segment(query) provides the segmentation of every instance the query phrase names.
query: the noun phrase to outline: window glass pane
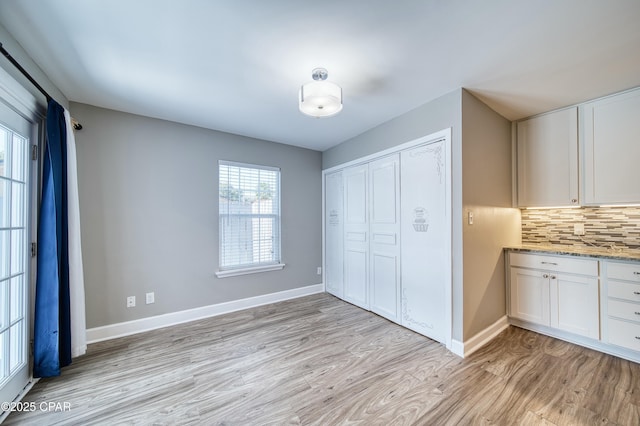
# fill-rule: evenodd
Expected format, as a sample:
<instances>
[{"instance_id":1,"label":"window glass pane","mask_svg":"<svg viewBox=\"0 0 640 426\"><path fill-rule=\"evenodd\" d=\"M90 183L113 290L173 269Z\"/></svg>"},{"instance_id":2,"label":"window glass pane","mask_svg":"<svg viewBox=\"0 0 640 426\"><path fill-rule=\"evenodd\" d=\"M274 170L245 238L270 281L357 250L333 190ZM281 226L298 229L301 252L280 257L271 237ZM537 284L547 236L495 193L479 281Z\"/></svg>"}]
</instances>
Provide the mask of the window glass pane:
<instances>
[{"instance_id":1,"label":"window glass pane","mask_svg":"<svg viewBox=\"0 0 640 426\"><path fill-rule=\"evenodd\" d=\"M279 170L275 169L221 162L219 166L220 259L220 269L227 269L256 266L263 264L280 263L279 204Z\"/></svg>"},{"instance_id":2,"label":"window glass pane","mask_svg":"<svg viewBox=\"0 0 640 426\"><path fill-rule=\"evenodd\" d=\"M8 131L4 127L0 126L0 176L8 176L7 173L9 172L7 162L9 158L7 150L7 142L9 135Z\"/></svg>"},{"instance_id":3,"label":"window glass pane","mask_svg":"<svg viewBox=\"0 0 640 426\"><path fill-rule=\"evenodd\" d=\"M13 275L24 272L24 243L23 239L24 231L22 230L11 230L11 243L10 241L11 248L11 262L10 275Z\"/></svg>"},{"instance_id":4,"label":"window glass pane","mask_svg":"<svg viewBox=\"0 0 640 426\"><path fill-rule=\"evenodd\" d=\"M10 308L10 322L14 322L19 319L23 317L24 313L24 287L23 289L24 273L18 276L11 279L9 288Z\"/></svg>"},{"instance_id":5,"label":"window glass pane","mask_svg":"<svg viewBox=\"0 0 640 426\"><path fill-rule=\"evenodd\" d=\"M0 178L0 227L10 227L10 197L9 199L10 192L10 188L11 182L4 179Z\"/></svg>"},{"instance_id":6,"label":"window glass pane","mask_svg":"<svg viewBox=\"0 0 640 426\"><path fill-rule=\"evenodd\" d=\"M256 240L253 249L253 257L259 261L264 262L268 262L273 260L274 251L273 247L274 239L274 235L273 218L259 218L255 219L252 219L253 225L253 234Z\"/></svg>"},{"instance_id":7,"label":"window glass pane","mask_svg":"<svg viewBox=\"0 0 640 426\"><path fill-rule=\"evenodd\" d=\"M26 139L25 139L15 134L13 136L12 154L11 152L12 162L12 166L11 175L12 179L21 181L25 181L25 169Z\"/></svg>"},{"instance_id":8,"label":"window glass pane","mask_svg":"<svg viewBox=\"0 0 640 426\"><path fill-rule=\"evenodd\" d=\"M9 373L11 374L25 362L24 339L23 326L24 328L24 321L19 321L10 328L10 333L9 350L10 354L9 359Z\"/></svg>"},{"instance_id":9,"label":"window glass pane","mask_svg":"<svg viewBox=\"0 0 640 426\"><path fill-rule=\"evenodd\" d=\"M24 227L24 192L25 184L21 183L13 182L11 186L11 227Z\"/></svg>"}]
</instances>

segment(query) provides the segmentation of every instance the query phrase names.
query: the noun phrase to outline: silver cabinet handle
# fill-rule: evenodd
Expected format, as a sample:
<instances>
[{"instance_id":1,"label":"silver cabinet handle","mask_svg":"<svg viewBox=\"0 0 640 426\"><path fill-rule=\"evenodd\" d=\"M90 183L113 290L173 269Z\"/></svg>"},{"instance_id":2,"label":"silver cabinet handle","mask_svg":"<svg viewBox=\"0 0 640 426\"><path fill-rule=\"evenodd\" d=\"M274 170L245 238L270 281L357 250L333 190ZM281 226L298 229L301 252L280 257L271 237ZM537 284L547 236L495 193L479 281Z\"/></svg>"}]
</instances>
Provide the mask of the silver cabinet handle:
<instances>
[{"instance_id":1,"label":"silver cabinet handle","mask_svg":"<svg viewBox=\"0 0 640 426\"><path fill-rule=\"evenodd\" d=\"M635 315L640 315L640 312L636 312L638 311L634 312Z\"/></svg>"},{"instance_id":2,"label":"silver cabinet handle","mask_svg":"<svg viewBox=\"0 0 640 426\"><path fill-rule=\"evenodd\" d=\"M543 274L543 278L549 278L549 275L547 274Z\"/></svg>"},{"instance_id":3,"label":"silver cabinet handle","mask_svg":"<svg viewBox=\"0 0 640 426\"><path fill-rule=\"evenodd\" d=\"M552 279L556 279L556 276L555 275L551 275L550 279L551 278Z\"/></svg>"},{"instance_id":4,"label":"silver cabinet handle","mask_svg":"<svg viewBox=\"0 0 640 426\"><path fill-rule=\"evenodd\" d=\"M558 264L554 262L550 262L542 261L541 264L544 264L553 265L557 266Z\"/></svg>"},{"instance_id":5,"label":"silver cabinet handle","mask_svg":"<svg viewBox=\"0 0 640 426\"><path fill-rule=\"evenodd\" d=\"M577 199L573 198L572 200L571 198L571 203L574 204L575 204L579 201Z\"/></svg>"},{"instance_id":6,"label":"silver cabinet handle","mask_svg":"<svg viewBox=\"0 0 640 426\"><path fill-rule=\"evenodd\" d=\"M640 336L635 336L635 340L636 339L640 340Z\"/></svg>"},{"instance_id":7,"label":"silver cabinet handle","mask_svg":"<svg viewBox=\"0 0 640 426\"><path fill-rule=\"evenodd\" d=\"M633 274L636 275L640 275L640 272L636 271L634 271Z\"/></svg>"},{"instance_id":8,"label":"silver cabinet handle","mask_svg":"<svg viewBox=\"0 0 640 426\"><path fill-rule=\"evenodd\" d=\"M633 294L636 295L640 295L640 292L638 291L634 291Z\"/></svg>"}]
</instances>

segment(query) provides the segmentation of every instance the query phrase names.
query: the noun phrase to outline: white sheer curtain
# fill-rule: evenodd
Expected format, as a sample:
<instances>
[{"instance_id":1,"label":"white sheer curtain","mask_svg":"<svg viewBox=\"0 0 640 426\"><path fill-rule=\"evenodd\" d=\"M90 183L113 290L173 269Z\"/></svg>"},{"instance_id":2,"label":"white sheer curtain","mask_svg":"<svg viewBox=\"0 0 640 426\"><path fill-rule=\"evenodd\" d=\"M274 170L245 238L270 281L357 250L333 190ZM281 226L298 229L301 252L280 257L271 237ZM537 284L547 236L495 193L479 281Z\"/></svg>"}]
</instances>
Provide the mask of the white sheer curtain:
<instances>
[{"instance_id":1,"label":"white sheer curtain","mask_svg":"<svg viewBox=\"0 0 640 426\"><path fill-rule=\"evenodd\" d=\"M76 149L74 132L69 111L64 110L67 138L67 181L68 203L68 233L69 255L69 279L70 301L71 331L71 348L72 358L85 354L87 349L86 336L86 323L85 304L84 281L81 242L78 187Z\"/></svg>"}]
</instances>

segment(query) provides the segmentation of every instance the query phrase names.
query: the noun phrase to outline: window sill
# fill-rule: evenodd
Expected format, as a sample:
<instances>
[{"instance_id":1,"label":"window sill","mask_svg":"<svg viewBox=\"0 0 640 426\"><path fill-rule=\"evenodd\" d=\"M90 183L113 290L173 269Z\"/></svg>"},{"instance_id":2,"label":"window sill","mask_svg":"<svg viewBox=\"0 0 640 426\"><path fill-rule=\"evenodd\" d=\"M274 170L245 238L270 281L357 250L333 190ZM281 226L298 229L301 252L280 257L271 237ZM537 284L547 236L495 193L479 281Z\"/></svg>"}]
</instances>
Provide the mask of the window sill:
<instances>
[{"instance_id":1,"label":"window sill","mask_svg":"<svg viewBox=\"0 0 640 426\"><path fill-rule=\"evenodd\" d=\"M268 265L248 268L225 270L214 272L218 278L223 278L244 275L263 272L279 270L283 269L286 265L281 263L279 264Z\"/></svg>"}]
</instances>

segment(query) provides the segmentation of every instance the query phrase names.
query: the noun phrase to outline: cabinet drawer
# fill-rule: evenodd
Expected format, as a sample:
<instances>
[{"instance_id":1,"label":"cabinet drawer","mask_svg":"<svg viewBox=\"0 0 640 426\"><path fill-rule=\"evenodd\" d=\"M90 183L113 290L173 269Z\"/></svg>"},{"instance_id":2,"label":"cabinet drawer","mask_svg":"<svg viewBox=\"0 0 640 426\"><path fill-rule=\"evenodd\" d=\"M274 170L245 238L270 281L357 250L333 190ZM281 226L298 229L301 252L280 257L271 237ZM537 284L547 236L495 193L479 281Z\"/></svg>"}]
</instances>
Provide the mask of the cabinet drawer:
<instances>
[{"instance_id":1,"label":"cabinet drawer","mask_svg":"<svg viewBox=\"0 0 640 426\"><path fill-rule=\"evenodd\" d=\"M608 321L608 327L609 343L613 344L637 351L640 351L640 324L637 324L615 319L609 318Z\"/></svg>"},{"instance_id":2,"label":"cabinet drawer","mask_svg":"<svg viewBox=\"0 0 640 426\"><path fill-rule=\"evenodd\" d=\"M617 317L618 318L623 319L638 322L640 326L640 304L636 303L631 303L622 301L614 300L608 300L608 312L609 316Z\"/></svg>"},{"instance_id":3,"label":"cabinet drawer","mask_svg":"<svg viewBox=\"0 0 640 426\"><path fill-rule=\"evenodd\" d=\"M640 303L640 284L636 284L632 283L609 280L608 283L608 297L623 299L634 302Z\"/></svg>"},{"instance_id":4,"label":"cabinet drawer","mask_svg":"<svg viewBox=\"0 0 640 426\"><path fill-rule=\"evenodd\" d=\"M558 272L563 272L583 275L598 276L598 261L591 259L582 259L569 256L553 256L534 254L527 254L510 252L510 265L513 266Z\"/></svg>"},{"instance_id":5,"label":"cabinet drawer","mask_svg":"<svg viewBox=\"0 0 640 426\"><path fill-rule=\"evenodd\" d=\"M610 278L623 280L636 282L640 283L640 264L628 263L617 263L607 262L607 277Z\"/></svg>"}]
</instances>

